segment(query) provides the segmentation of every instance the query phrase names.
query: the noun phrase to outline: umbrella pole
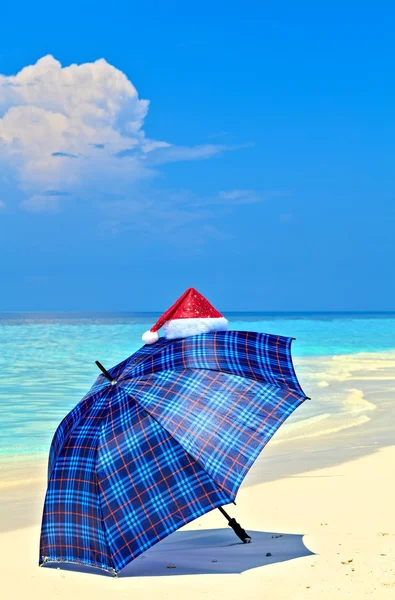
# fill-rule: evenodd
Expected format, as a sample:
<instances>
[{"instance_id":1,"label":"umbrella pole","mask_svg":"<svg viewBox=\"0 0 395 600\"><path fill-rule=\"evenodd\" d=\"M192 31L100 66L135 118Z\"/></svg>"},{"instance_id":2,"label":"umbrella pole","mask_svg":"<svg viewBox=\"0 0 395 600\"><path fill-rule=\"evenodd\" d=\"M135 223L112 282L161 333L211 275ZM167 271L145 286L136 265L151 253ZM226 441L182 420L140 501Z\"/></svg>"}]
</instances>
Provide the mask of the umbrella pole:
<instances>
[{"instance_id":1,"label":"umbrella pole","mask_svg":"<svg viewBox=\"0 0 395 600\"><path fill-rule=\"evenodd\" d=\"M218 507L218 509L228 521L228 525L232 528L235 533L243 543L249 543L251 542L251 538L247 533L234 518L231 518L229 514L221 507Z\"/></svg>"}]
</instances>

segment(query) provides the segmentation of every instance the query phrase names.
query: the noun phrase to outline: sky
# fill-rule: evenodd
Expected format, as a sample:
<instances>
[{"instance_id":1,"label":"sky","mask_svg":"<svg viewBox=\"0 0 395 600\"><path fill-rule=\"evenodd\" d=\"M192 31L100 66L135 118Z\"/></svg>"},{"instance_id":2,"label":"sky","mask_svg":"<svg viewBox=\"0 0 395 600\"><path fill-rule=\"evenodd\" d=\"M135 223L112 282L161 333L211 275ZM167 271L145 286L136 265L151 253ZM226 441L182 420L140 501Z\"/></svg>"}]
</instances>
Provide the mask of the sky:
<instances>
[{"instance_id":1,"label":"sky","mask_svg":"<svg viewBox=\"0 0 395 600\"><path fill-rule=\"evenodd\" d=\"M4 2L1 9L0 64L0 311L164 311L189 285L198 288L220 311L395 311L395 37L395 9L391 2L364 5L358 2L222 2L126 1Z\"/></svg>"}]
</instances>

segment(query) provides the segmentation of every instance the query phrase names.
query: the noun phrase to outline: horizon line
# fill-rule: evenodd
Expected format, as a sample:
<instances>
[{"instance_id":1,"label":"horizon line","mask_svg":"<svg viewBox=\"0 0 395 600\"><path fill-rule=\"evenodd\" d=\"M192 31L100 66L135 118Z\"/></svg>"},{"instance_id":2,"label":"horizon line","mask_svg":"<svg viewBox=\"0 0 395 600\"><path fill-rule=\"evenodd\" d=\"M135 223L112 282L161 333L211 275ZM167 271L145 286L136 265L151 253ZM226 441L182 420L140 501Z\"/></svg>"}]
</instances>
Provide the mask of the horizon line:
<instances>
[{"instance_id":1,"label":"horizon line","mask_svg":"<svg viewBox=\"0 0 395 600\"><path fill-rule=\"evenodd\" d=\"M130 315L136 314L143 315L151 315L162 314L163 310L152 310L148 311L144 310L57 310L47 309L37 310L0 310L0 315L13 315L24 314L33 315L48 314L61 315L65 314L84 315ZM255 315L308 314L395 314L395 309L393 310L224 310L223 313L233 315Z\"/></svg>"}]
</instances>

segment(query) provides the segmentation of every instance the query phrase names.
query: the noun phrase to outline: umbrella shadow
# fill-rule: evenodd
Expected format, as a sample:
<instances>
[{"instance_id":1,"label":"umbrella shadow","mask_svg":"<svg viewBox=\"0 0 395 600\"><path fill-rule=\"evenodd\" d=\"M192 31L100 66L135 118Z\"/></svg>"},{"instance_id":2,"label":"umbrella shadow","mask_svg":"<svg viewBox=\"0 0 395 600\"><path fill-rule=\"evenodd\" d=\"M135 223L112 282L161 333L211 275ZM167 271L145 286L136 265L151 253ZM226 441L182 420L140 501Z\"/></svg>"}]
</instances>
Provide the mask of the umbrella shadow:
<instances>
[{"instance_id":1,"label":"umbrella shadow","mask_svg":"<svg viewBox=\"0 0 395 600\"><path fill-rule=\"evenodd\" d=\"M303 534L286 534L247 530L253 541L249 544L242 544L230 529L213 529L179 530L162 540L130 563L119 573L119 577L142 577L211 574L237 574L255 568L315 554L304 545ZM85 573L96 574L107 577L113 577L109 572L87 566L68 563L49 563L45 568L59 568L63 570Z\"/></svg>"},{"instance_id":2,"label":"umbrella shadow","mask_svg":"<svg viewBox=\"0 0 395 600\"><path fill-rule=\"evenodd\" d=\"M165 576L203 574L220 574L241 573L247 570L314 554L304 544L302 534L282 534L258 531L248 531L252 538L252 543L248 544L239 543L233 532L229 529L220 529L178 531L154 546L148 551L133 561L120 572L119 577Z\"/></svg>"}]
</instances>

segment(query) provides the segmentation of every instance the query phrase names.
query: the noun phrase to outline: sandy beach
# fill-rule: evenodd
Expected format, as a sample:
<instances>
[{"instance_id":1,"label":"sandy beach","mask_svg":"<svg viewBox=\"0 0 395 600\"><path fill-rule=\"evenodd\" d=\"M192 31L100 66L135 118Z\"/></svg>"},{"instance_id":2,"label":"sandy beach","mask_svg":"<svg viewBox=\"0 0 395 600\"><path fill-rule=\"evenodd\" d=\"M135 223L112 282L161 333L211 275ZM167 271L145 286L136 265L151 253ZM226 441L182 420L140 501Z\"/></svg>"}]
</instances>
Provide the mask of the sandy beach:
<instances>
[{"instance_id":1,"label":"sandy beach","mask_svg":"<svg viewBox=\"0 0 395 600\"><path fill-rule=\"evenodd\" d=\"M395 3L366 5L362 3L230 2L30 2L3 2L0 48L0 531L0 600L395 600L395 239L393 122L394 106Z\"/></svg>"},{"instance_id":2,"label":"sandy beach","mask_svg":"<svg viewBox=\"0 0 395 600\"><path fill-rule=\"evenodd\" d=\"M249 545L240 544L219 512L215 511L188 525L152 548L125 568L118 579L106 575L67 568L37 567L41 513L45 490L46 460L17 461L10 458L1 461L0 567L2 580L2 597L6 600L25 597L45 599L93 596L98 600L106 598L185 598L226 599L272 597L290 599L394 598L395 592L395 500L394 353L380 355L359 355L299 360L298 369L303 384L313 398L317 393L326 395L331 402L339 401L339 415L316 418L306 412L304 425L292 421L268 445L246 479L238 495L237 505L228 509L251 535L254 541Z\"/></svg>"}]
</instances>

